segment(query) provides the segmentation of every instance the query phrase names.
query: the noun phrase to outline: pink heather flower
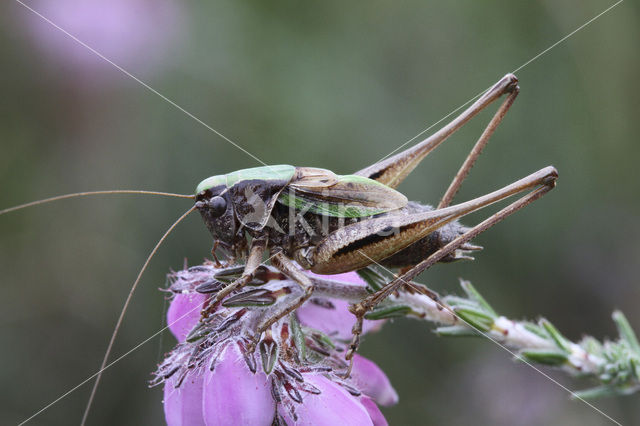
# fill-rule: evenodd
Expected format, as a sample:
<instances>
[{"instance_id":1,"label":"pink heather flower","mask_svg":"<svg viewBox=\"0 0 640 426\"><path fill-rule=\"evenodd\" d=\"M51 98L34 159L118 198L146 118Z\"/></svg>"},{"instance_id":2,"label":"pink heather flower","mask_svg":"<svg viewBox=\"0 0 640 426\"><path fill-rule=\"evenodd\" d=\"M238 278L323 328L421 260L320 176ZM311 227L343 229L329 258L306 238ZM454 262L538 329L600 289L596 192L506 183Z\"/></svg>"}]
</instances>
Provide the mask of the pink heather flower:
<instances>
[{"instance_id":1,"label":"pink heather flower","mask_svg":"<svg viewBox=\"0 0 640 426\"><path fill-rule=\"evenodd\" d=\"M193 292L185 294L175 294L169 306L167 313L167 323L170 330L179 342L184 342L189 332L196 326L200 319L200 310L195 307L202 306L208 297L204 294Z\"/></svg>"},{"instance_id":2,"label":"pink heather flower","mask_svg":"<svg viewBox=\"0 0 640 426\"><path fill-rule=\"evenodd\" d=\"M155 70L160 62L165 57L167 48L180 31L181 19L179 3L168 0L38 0L28 4L34 9L63 29L116 63L133 72ZM53 26L25 9L19 8L21 20L25 23L20 26L26 28L34 43L55 62L69 68L81 76L95 81L97 77L104 80L117 75L104 61Z\"/></svg>"},{"instance_id":3,"label":"pink heather flower","mask_svg":"<svg viewBox=\"0 0 640 426\"><path fill-rule=\"evenodd\" d=\"M210 263L171 274L171 290L175 293L168 311L169 327L178 340L178 345L158 368L156 383L164 383L164 409L168 426L183 425L273 424L326 425L387 425L386 421L376 404L393 405L399 400L385 373L371 361L356 354L351 378L345 380L341 376L347 365L344 359L345 344L333 342L303 322L299 325L293 316L275 323L264 335L254 353L246 349L250 341L246 338L249 325L270 310L268 302L295 295L297 285L288 280L273 280L230 296L204 323L200 321L200 310L207 303L208 295L193 291L217 287L211 278L216 270ZM326 334L337 336L346 325L335 322L339 330L325 328ZM340 281L358 282L353 276L342 276ZM344 314L339 311L326 316ZM306 319L314 322L313 314ZM354 322L345 315L345 321ZM257 304L250 307L248 301Z\"/></svg>"},{"instance_id":4,"label":"pink heather flower","mask_svg":"<svg viewBox=\"0 0 640 426\"><path fill-rule=\"evenodd\" d=\"M298 316L301 322L323 332L332 338L345 339L351 339L352 332L352 328L355 322L355 316L348 311L349 303L343 300L327 300L328 303L317 303L318 299L313 299L298 310ZM366 287L366 282L355 272L332 275L320 275L309 273L310 276L315 276L352 284L356 286ZM363 332L376 331L384 324L384 320L365 320L363 327Z\"/></svg>"}]
</instances>

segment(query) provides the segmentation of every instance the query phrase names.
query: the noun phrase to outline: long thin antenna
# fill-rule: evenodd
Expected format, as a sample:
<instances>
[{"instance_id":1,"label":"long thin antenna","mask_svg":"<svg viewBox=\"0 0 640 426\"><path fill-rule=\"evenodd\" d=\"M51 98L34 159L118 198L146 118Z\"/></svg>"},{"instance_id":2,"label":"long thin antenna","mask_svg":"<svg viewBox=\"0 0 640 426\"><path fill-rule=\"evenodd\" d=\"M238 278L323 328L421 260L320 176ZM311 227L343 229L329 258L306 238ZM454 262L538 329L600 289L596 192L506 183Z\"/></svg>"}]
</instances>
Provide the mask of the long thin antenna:
<instances>
[{"instance_id":1,"label":"long thin antenna","mask_svg":"<svg viewBox=\"0 0 640 426\"><path fill-rule=\"evenodd\" d=\"M0 210L0 215L26 208L38 205L60 200L85 196L116 194L132 194L155 195L180 198L194 199L195 195L188 195L171 193L154 191L136 190L103 190L101 191L94 191L73 193L56 196L34 201Z\"/></svg>"},{"instance_id":2,"label":"long thin antenna","mask_svg":"<svg viewBox=\"0 0 640 426\"><path fill-rule=\"evenodd\" d=\"M123 321L124 316L128 308L134 292L138 285L142 276L150 261L154 256L161 245L167 237L181 221L197 208L194 206L184 213L174 222L157 243L145 261L134 282L126 299L116 324L107 348L101 365L95 381L81 421L81 426L85 424L103 372L107 363L110 354L116 337Z\"/></svg>"}]
</instances>

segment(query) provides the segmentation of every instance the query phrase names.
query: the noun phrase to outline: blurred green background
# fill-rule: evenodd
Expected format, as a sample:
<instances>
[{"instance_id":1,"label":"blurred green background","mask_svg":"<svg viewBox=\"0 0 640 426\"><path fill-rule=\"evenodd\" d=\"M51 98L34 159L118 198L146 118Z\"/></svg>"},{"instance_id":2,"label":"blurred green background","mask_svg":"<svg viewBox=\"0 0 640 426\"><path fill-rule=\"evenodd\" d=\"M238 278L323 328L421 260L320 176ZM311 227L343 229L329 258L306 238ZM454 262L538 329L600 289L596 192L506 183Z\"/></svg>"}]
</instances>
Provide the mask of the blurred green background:
<instances>
[{"instance_id":1,"label":"blurred green background","mask_svg":"<svg viewBox=\"0 0 640 426\"><path fill-rule=\"evenodd\" d=\"M265 162L324 167L345 174L370 165L612 4L606 1L477 2L472 0L448 2L181 2L166 0L95 1L41 0L29 4ZM557 190L475 240L486 248L471 262L438 266L422 275L420 280L441 293L458 292L458 276L472 281L500 313L516 318L547 317L573 340L588 332L599 338L616 335L609 313L622 308L635 328L640 330L640 182L638 175L640 8L628 0L518 72L522 92L456 199L463 200L487 192L552 163L561 172ZM259 164L14 1L0 4L0 183L0 208L63 193L118 188L158 190L189 193L202 178ZM0 217L0 345L0 410L3 424L18 423L96 371L127 291L149 251L171 222L190 206L189 201L139 196L113 196L73 200L32 208ZM608 421L586 405L570 400L566 392L489 341L438 339L423 322L404 320L388 324L382 332L366 337L362 351L386 370L401 397L398 406L382 409L391 424L600 425ZM211 238L196 215L178 227L150 264L113 352L117 357L163 326L163 287L167 271L200 262L209 253ZM147 389L146 382L163 352L174 344L171 335L148 343L106 372L89 424L162 424L161 389ZM482 114L435 152L399 188L411 199L436 203L493 111ZM90 389L87 384L33 420L30 425L78 423ZM602 410L624 424L640 424L640 396L595 401ZM573 390L590 384L544 370ZM466 224L477 223L488 211L465 218Z\"/></svg>"}]
</instances>

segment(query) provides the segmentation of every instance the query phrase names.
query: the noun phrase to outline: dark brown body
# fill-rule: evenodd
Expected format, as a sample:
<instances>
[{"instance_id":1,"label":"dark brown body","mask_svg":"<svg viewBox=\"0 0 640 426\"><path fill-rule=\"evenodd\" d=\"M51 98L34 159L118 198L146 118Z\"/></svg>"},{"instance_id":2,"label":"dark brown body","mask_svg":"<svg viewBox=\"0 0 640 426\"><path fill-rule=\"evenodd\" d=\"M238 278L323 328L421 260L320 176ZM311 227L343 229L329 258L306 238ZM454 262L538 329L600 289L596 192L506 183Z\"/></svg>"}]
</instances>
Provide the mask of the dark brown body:
<instances>
[{"instance_id":1,"label":"dark brown body","mask_svg":"<svg viewBox=\"0 0 640 426\"><path fill-rule=\"evenodd\" d=\"M298 260L302 264L307 252L311 250L327 236L342 227L353 223L367 221L372 217L356 218L341 218L324 216L308 212L304 213L301 218L297 216L298 210L294 216L288 206L276 203L272 212L272 216L278 227L268 225L260 231L246 230L252 238L259 238L266 235L268 239L267 246L271 251L281 249L287 257ZM457 220L443 226L422 239L380 262L384 266L392 268L402 268L415 265L465 232L468 228L462 225ZM434 210L431 206L410 202L407 207L391 212L375 216L379 217L397 215L405 215ZM385 236L374 234L365 239L344 247L342 251L355 250L377 238L385 238ZM442 259L443 263L455 260L454 254ZM236 247L247 247L246 241L236 241ZM389 229L386 235L395 233L396 229ZM237 239L246 239L246 236L238 235ZM290 229L293 221L294 230Z\"/></svg>"}]
</instances>

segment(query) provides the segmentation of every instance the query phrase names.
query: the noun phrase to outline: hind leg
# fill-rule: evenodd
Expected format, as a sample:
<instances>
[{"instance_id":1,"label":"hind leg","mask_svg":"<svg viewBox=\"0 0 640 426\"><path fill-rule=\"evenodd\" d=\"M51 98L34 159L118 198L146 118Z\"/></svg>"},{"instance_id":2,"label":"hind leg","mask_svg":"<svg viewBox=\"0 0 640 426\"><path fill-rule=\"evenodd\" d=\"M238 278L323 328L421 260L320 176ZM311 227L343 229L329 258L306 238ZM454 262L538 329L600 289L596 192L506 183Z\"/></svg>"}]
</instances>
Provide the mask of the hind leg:
<instances>
[{"instance_id":1,"label":"hind leg","mask_svg":"<svg viewBox=\"0 0 640 426\"><path fill-rule=\"evenodd\" d=\"M557 176L555 169L550 169L547 174L537 179L533 183L540 185L540 187L509 205L458 237L416 265L387 284L381 289L370 295L361 301L351 306L350 311L358 318L353 330L353 338L346 358L350 360L358 347L362 326L362 322L366 313L372 309L401 287L409 284L416 276L459 248L478 235L517 211L540 198L554 187ZM525 189L532 185L523 185ZM381 266L378 262L372 262Z\"/></svg>"},{"instance_id":2,"label":"hind leg","mask_svg":"<svg viewBox=\"0 0 640 426\"><path fill-rule=\"evenodd\" d=\"M397 187L425 157L451 135L486 107L505 94L509 94L509 98L505 100L476 145L470 155L472 165L482 149L515 98L518 92L517 79L514 74L507 74L488 90L474 103L453 120L431 136L416 145L389 158L384 159L366 168L355 173L355 174L373 179L393 188ZM478 152L474 153L477 147Z\"/></svg>"}]
</instances>

